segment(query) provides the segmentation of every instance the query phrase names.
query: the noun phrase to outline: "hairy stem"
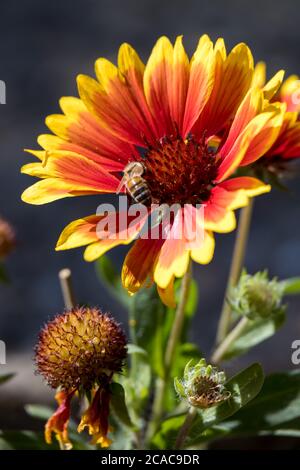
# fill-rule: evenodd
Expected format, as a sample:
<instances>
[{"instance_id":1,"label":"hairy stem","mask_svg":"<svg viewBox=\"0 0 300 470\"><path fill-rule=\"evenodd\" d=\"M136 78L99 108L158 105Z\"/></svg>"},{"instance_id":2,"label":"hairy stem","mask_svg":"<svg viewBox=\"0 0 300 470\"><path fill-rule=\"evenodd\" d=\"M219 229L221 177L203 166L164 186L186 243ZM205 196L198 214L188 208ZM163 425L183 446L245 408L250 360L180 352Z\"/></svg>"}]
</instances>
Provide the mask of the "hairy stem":
<instances>
[{"instance_id":1,"label":"hairy stem","mask_svg":"<svg viewBox=\"0 0 300 470\"><path fill-rule=\"evenodd\" d=\"M211 360L211 362L215 364L219 364L222 360L224 356L228 349L231 345L242 333L248 324L249 323L249 319L247 317L243 317L226 337L223 341L217 348L213 354Z\"/></svg>"},{"instance_id":2,"label":"hairy stem","mask_svg":"<svg viewBox=\"0 0 300 470\"><path fill-rule=\"evenodd\" d=\"M174 321L173 325L168 341L166 349L164 364L165 370L165 376L168 380L172 364L174 357L174 353L179 339L181 335L184 322L185 314L185 309L188 298L191 276L192 267L191 266L191 260L186 272L182 280L180 298L176 312Z\"/></svg>"},{"instance_id":3,"label":"hairy stem","mask_svg":"<svg viewBox=\"0 0 300 470\"><path fill-rule=\"evenodd\" d=\"M250 199L248 205L241 210L238 227L232 260L225 295L217 332L216 343L219 344L224 340L230 327L231 317L231 310L227 300L231 287L235 286L239 279L243 265L251 221L251 217L253 209L253 199Z\"/></svg>"},{"instance_id":4,"label":"hairy stem","mask_svg":"<svg viewBox=\"0 0 300 470\"><path fill-rule=\"evenodd\" d=\"M184 422L177 436L177 438L175 444L175 449L182 449L185 441L188 434L193 421L197 414L197 409L194 407L190 407L188 411Z\"/></svg>"}]
</instances>

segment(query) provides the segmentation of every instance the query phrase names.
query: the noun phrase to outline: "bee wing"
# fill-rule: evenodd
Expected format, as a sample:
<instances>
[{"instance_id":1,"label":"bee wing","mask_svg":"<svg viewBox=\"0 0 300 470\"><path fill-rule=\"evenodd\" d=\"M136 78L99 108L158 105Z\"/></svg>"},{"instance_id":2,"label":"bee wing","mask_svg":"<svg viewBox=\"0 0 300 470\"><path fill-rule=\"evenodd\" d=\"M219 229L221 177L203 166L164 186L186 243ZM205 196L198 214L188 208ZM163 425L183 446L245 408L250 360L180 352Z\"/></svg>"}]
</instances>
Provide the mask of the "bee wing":
<instances>
[{"instance_id":1,"label":"bee wing","mask_svg":"<svg viewBox=\"0 0 300 470\"><path fill-rule=\"evenodd\" d=\"M120 181L120 182L116 191L116 194L119 194L125 185L126 181L126 177L124 175L121 180Z\"/></svg>"}]
</instances>

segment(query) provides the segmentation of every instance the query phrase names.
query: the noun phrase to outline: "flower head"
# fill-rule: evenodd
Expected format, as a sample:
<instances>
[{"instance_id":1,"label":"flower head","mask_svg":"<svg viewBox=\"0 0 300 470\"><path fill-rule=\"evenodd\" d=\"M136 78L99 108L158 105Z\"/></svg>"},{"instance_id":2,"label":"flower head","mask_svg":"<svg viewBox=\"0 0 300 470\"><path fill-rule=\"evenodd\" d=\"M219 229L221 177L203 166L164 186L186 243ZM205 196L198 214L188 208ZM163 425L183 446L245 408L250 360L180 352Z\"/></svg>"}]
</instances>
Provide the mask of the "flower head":
<instances>
[{"instance_id":1,"label":"flower head","mask_svg":"<svg viewBox=\"0 0 300 470\"><path fill-rule=\"evenodd\" d=\"M42 135L37 140L44 150L29 150L39 161L23 166L22 172L42 179L23 193L22 200L35 204L42 204L62 198L90 194L115 193L119 191L122 174L130 162L142 162L142 180L133 180L141 192L146 184L147 200L160 204L178 204L179 210L163 229L165 236L157 239L139 237L127 255L123 266L122 277L123 285L132 294L150 280L156 282L161 299L168 305L174 305L173 286L175 277L183 277L190 259L203 264L210 262L214 252L214 232L229 232L234 230L236 223L233 211L248 204L248 198L270 191L270 187L253 177L232 177L239 166L252 164L271 147L281 128L285 106L281 103L268 103L281 84L282 72L278 73L263 90L253 84L254 65L251 52L245 44L237 44L228 55L222 38L214 44L206 34L200 39L192 58L188 57L180 35L173 44L164 36L158 40L145 66L131 45L124 44L120 47L117 66L103 58L97 60L95 66L97 81L81 74L77 78L80 98L62 98L60 102L63 114L48 116L46 124L55 135ZM118 245L131 243L140 233L151 207L147 204L145 218L128 217L128 231L117 221L112 231L109 227L98 229L105 217L102 212L74 221L65 228L57 243L57 250L86 246L84 257L88 261L93 261L110 249ZM184 236L178 236L179 226L190 227L192 218L203 231L203 238L191 247ZM135 201L131 191L123 187L131 205Z\"/></svg>"},{"instance_id":2,"label":"flower head","mask_svg":"<svg viewBox=\"0 0 300 470\"><path fill-rule=\"evenodd\" d=\"M207 364L205 359L201 359L195 366L192 366L191 361L185 366L184 377L182 380L175 378L174 383L175 389L180 397L187 400L190 405L196 407L204 409L214 406L229 399L231 395L224 385L226 381L226 377L224 372L220 372L217 368Z\"/></svg>"},{"instance_id":3,"label":"flower head","mask_svg":"<svg viewBox=\"0 0 300 470\"><path fill-rule=\"evenodd\" d=\"M249 275L245 270L241 276L237 286L233 287L229 294L228 301L232 309L236 314L246 316L252 319L259 318L266 318L277 315L285 311L285 307L282 303L282 301L284 290L283 284L279 282L276 278L270 280L266 271L262 272L258 272L254 275Z\"/></svg>"},{"instance_id":4,"label":"flower head","mask_svg":"<svg viewBox=\"0 0 300 470\"><path fill-rule=\"evenodd\" d=\"M253 165L254 171L257 175L265 180L273 180L272 176L282 176L291 172L291 162L300 157L300 122L299 118L300 106L300 78L296 75L291 75L286 79L273 97L271 101L278 101L284 104L286 110L279 133L273 144L263 156ZM255 67L254 78L256 84L261 87L265 87L266 77L266 68L265 63L261 62Z\"/></svg>"},{"instance_id":5,"label":"flower head","mask_svg":"<svg viewBox=\"0 0 300 470\"><path fill-rule=\"evenodd\" d=\"M97 443L106 446L109 442L107 435L109 428L108 422L110 393L109 387L113 374L121 371L126 355L126 338L120 327L111 317L95 308L77 308L59 315L47 324L41 332L36 349L35 359L38 373L42 375L51 387L60 389L56 396L59 406L57 410L46 425L45 433L46 441L50 444L53 431L63 446L70 446L67 429L70 416L70 405L73 395L77 392L81 394L87 393L92 394L93 399L89 408L83 416L78 429L80 433L86 425L90 428L90 434L97 436Z\"/></svg>"}]
</instances>

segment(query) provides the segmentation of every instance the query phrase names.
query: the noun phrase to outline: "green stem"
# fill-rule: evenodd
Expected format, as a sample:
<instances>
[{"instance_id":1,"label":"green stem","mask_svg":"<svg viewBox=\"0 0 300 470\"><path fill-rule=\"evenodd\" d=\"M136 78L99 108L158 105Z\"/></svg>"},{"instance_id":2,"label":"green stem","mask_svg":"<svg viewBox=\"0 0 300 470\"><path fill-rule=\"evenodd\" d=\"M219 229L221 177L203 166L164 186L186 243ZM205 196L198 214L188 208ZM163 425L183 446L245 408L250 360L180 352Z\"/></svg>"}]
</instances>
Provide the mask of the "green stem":
<instances>
[{"instance_id":1,"label":"green stem","mask_svg":"<svg viewBox=\"0 0 300 470\"><path fill-rule=\"evenodd\" d=\"M211 360L211 362L215 364L219 364L222 360L224 356L228 349L231 345L242 333L248 324L249 323L249 319L247 317L243 317L226 337L223 342L219 345L213 354Z\"/></svg>"},{"instance_id":2,"label":"green stem","mask_svg":"<svg viewBox=\"0 0 300 470\"><path fill-rule=\"evenodd\" d=\"M194 407L190 407L185 419L185 420L181 428L178 433L175 445L175 449L182 449L185 441L188 434L193 421L195 418L197 414L197 409Z\"/></svg>"},{"instance_id":3,"label":"green stem","mask_svg":"<svg viewBox=\"0 0 300 470\"><path fill-rule=\"evenodd\" d=\"M236 285L239 279L244 262L246 247L247 244L253 208L253 199L249 199L248 207L247 206L241 210L238 227L234 249L226 290L217 333L216 343L219 344L224 340L230 327L231 319L231 310L227 300L231 287Z\"/></svg>"},{"instance_id":4,"label":"green stem","mask_svg":"<svg viewBox=\"0 0 300 470\"><path fill-rule=\"evenodd\" d=\"M170 374L171 368L173 362L176 346L181 335L184 322L186 305L188 298L190 284L191 280L192 268L191 261L190 261L186 272L182 280L181 287L180 298L176 312L172 330L171 330L167 345L165 355L164 365L165 369L165 376L167 380Z\"/></svg>"},{"instance_id":5,"label":"green stem","mask_svg":"<svg viewBox=\"0 0 300 470\"><path fill-rule=\"evenodd\" d=\"M185 309L188 298L189 289L191 277L191 262L189 262L188 268L182 279L181 286L180 300L177 307L173 324L168 341L165 354L164 363L164 374L163 378L158 377L156 381L155 392L152 414L152 418L147 431L146 440L150 441L153 435L156 431L158 429L163 412L166 388L168 384L176 347L182 332L182 328L184 323Z\"/></svg>"}]
</instances>

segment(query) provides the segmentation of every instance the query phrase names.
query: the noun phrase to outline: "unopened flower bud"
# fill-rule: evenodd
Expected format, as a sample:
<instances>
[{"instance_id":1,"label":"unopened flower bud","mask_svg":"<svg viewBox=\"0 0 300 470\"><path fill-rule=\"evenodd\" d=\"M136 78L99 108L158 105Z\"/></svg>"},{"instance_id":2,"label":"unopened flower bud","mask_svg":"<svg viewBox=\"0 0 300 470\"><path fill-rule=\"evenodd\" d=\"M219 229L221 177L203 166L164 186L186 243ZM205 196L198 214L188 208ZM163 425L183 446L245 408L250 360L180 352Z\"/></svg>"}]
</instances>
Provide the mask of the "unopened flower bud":
<instances>
[{"instance_id":1,"label":"unopened flower bud","mask_svg":"<svg viewBox=\"0 0 300 470\"><path fill-rule=\"evenodd\" d=\"M190 405L196 407L205 409L216 405L229 399L231 395L224 385L226 381L226 377L224 372L218 370L218 368L211 365L207 365L205 359L201 359L195 366L192 366L192 360L186 365L183 379L175 378L174 383L175 389L178 395L183 399L187 400Z\"/></svg>"},{"instance_id":2,"label":"unopened flower bud","mask_svg":"<svg viewBox=\"0 0 300 470\"><path fill-rule=\"evenodd\" d=\"M244 270L237 285L230 290L228 301L233 312L239 315L254 319L258 317L267 318L278 314L284 312L285 307L282 303L283 291L283 287L282 283L278 282L276 278L269 280L268 275L266 271L258 272L254 275L250 275Z\"/></svg>"}]
</instances>

